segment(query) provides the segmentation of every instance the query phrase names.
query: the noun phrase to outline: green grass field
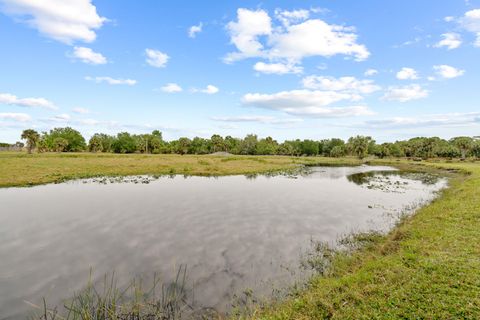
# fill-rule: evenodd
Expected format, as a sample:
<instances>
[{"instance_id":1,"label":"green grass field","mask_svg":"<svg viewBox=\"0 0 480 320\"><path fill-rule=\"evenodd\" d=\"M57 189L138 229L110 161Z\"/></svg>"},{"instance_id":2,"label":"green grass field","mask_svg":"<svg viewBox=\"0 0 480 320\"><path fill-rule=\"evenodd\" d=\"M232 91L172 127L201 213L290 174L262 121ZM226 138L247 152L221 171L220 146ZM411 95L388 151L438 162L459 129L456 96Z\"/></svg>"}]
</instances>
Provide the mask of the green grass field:
<instances>
[{"instance_id":1,"label":"green grass field","mask_svg":"<svg viewBox=\"0 0 480 320\"><path fill-rule=\"evenodd\" d=\"M374 242L352 254L339 254L333 261L333 267L329 275L313 277L306 289L292 294L286 300L259 308L250 317L256 319L480 319L480 162L427 162L415 163L402 160L374 160L372 164L386 164L419 170L445 169L459 171L450 179L450 186L434 202L418 211L416 215L405 220L387 236L375 238ZM310 158L234 156L124 155L82 153L76 154L40 154L0 153L0 186L21 186L63 181L67 179L107 175L164 174L220 175L268 172L292 168L300 164L360 164L359 160L351 158L334 159L324 158Z\"/></svg>"},{"instance_id":2,"label":"green grass field","mask_svg":"<svg viewBox=\"0 0 480 320\"><path fill-rule=\"evenodd\" d=\"M71 179L101 176L138 175L147 174L157 175L165 174L210 175L249 174L276 171L294 168L301 164L339 163L357 164L362 162L354 158L348 159L306 158L275 156L251 156L177 155L173 154L161 155L90 153L40 153L29 154L17 152L0 152L0 187L25 186L59 182Z\"/></svg>"}]
</instances>

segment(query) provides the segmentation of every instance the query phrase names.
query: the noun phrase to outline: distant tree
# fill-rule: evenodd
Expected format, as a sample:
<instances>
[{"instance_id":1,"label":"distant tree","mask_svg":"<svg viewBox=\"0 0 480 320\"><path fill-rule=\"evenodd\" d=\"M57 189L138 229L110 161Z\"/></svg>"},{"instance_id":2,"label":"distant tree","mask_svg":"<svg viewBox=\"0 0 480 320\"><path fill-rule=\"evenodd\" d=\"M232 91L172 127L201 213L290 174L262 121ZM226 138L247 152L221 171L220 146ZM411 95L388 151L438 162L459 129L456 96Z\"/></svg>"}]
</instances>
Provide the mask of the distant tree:
<instances>
[{"instance_id":1,"label":"distant tree","mask_svg":"<svg viewBox=\"0 0 480 320\"><path fill-rule=\"evenodd\" d=\"M352 153L358 157L360 159L362 159L366 157L368 152L369 147L372 141L373 141L371 137L365 136L359 136L359 135L355 137L351 137L348 142L350 146Z\"/></svg>"},{"instance_id":2,"label":"distant tree","mask_svg":"<svg viewBox=\"0 0 480 320\"><path fill-rule=\"evenodd\" d=\"M56 128L52 129L49 133L44 133L42 138L43 138L48 150L52 150L55 151L55 142L58 137L64 139L68 142L65 147L64 151L71 152L75 152L84 151L86 148L86 143L84 138L79 131L69 127L63 128Z\"/></svg>"},{"instance_id":3,"label":"distant tree","mask_svg":"<svg viewBox=\"0 0 480 320\"><path fill-rule=\"evenodd\" d=\"M112 144L112 148L115 153L134 153L137 149L137 142L135 138L127 132L121 132L123 133L118 133L116 138L113 142Z\"/></svg>"},{"instance_id":4,"label":"distant tree","mask_svg":"<svg viewBox=\"0 0 480 320\"><path fill-rule=\"evenodd\" d=\"M278 143L271 137L266 137L268 138L261 139L257 142L256 147L255 154L260 155L273 155L277 154L278 148Z\"/></svg>"},{"instance_id":5,"label":"distant tree","mask_svg":"<svg viewBox=\"0 0 480 320\"><path fill-rule=\"evenodd\" d=\"M66 149L68 145L68 140L65 139L60 137L57 137L53 142L53 151L58 152L64 152Z\"/></svg>"},{"instance_id":6,"label":"distant tree","mask_svg":"<svg viewBox=\"0 0 480 320\"><path fill-rule=\"evenodd\" d=\"M480 136L478 139L474 139L474 141L472 149L472 153L476 158L480 158Z\"/></svg>"},{"instance_id":7,"label":"distant tree","mask_svg":"<svg viewBox=\"0 0 480 320\"><path fill-rule=\"evenodd\" d=\"M345 150L344 146L336 145L330 150L329 155L329 156L334 157L341 157L345 155Z\"/></svg>"},{"instance_id":8,"label":"distant tree","mask_svg":"<svg viewBox=\"0 0 480 320\"><path fill-rule=\"evenodd\" d=\"M193 154L206 154L211 153L212 149L212 143L207 139L202 138L198 137L196 137L191 141L188 153Z\"/></svg>"},{"instance_id":9,"label":"distant tree","mask_svg":"<svg viewBox=\"0 0 480 320\"><path fill-rule=\"evenodd\" d=\"M295 149L293 144L289 141L284 141L286 142L281 143L278 148L278 154L283 155L294 156L295 154Z\"/></svg>"},{"instance_id":10,"label":"distant tree","mask_svg":"<svg viewBox=\"0 0 480 320\"><path fill-rule=\"evenodd\" d=\"M470 137L467 137L463 136L461 137L456 137L452 139L451 138L451 143L460 149L461 153L461 159L465 159L468 152L473 148L474 144L474 140Z\"/></svg>"},{"instance_id":11,"label":"distant tree","mask_svg":"<svg viewBox=\"0 0 480 320\"><path fill-rule=\"evenodd\" d=\"M308 140L304 140L300 143L301 153L302 155L311 156L313 156L318 155L319 151L319 146L318 142L311 140L306 139Z\"/></svg>"},{"instance_id":12,"label":"distant tree","mask_svg":"<svg viewBox=\"0 0 480 320\"><path fill-rule=\"evenodd\" d=\"M220 135L216 134L213 134L210 140L211 142L212 152L214 152L225 151L226 147L224 139Z\"/></svg>"},{"instance_id":13,"label":"distant tree","mask_svg":"<svg viewBox=\"0 0 480 320\"><path fill-rule=\"evenodd\" d=\"M335 138L331 138L333 139L327 139L320 141L319 146L319 154L321 154L325 156L331 156L331 152L334 147L338 146L342 147L346 144L345 143L342 139Z\"/></svg>"},{"instance_id":14,"label":"distant tree","mask_svg":"<svg viewBox=\"0 0 480 320\"><path fill-rule=\"evenodd\" d=\"M19 141L17 141L14 145L15 147L20 148L24 148L25 144Z\"/></svg>"},{"instance_id":15,"label":"distant tree","mask_svg":"<svg viewBox=\"0 0 480 320\"><path fill-rule=\"evenodd\" d=\"M27 149L28 153L32 153L32 150L36 147L38 142L40 138L40 136L37 131L36 131L32 129L26 129L28 130L24 130L21 135L21 139L26 140L27 144Z\"/></svg>"},{"instance_id":16,"label":"distant tree","mask_svg":"<svg viewBox=\"0 0 480 320\"><path fill-rule=\"evenodd\" d=\"M232 136L226 136L224 140L225 141L226 151L233 154L239 154L240 152L240 139L231 137Z\"/></svg>"},{"instance_id":17,"label":"distant tree","mask_svg":"<svg viewBox=\"0 0 480 320\"><path fill-rule=\"evenodd\" d=\"M102 152L103 150L102 138L101 138L100 134L95 134L90 138L88 146L90 152Z\"/></svg>"},{"instance_id":18,"label":"distant tree","mask_svg":"<svg viewBox=\"0 0 480 320\"><path fill-rule=\"evenodd\" d=\"M256 152L256 146L258 142L258 140L257 135L249 134L240 142L240 152L241 154L250 155L254 155Z\"/></svg>"},{"instance_id":19,"label":"distant tree","mask_svg":"<svg viewBox=\"0 0 480 320\"><path fill-rule=\"evenodd\" d=\"M190 148L191 142L191 140L185 137L183 137L179 139L178 140L176 152L182 155L187 154Z\"/></svg>"}]
</instances>

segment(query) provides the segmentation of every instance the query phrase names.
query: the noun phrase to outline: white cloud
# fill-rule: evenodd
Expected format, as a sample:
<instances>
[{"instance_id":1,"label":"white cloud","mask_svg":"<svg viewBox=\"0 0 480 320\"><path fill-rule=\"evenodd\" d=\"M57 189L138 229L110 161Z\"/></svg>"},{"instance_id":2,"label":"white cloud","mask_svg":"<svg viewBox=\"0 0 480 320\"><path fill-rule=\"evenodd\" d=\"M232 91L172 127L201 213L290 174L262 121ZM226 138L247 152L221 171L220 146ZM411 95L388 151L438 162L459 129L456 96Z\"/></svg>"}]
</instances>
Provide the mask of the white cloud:
<instances>
[{"instance_id":1,"label":"white cloud","mask_svg":"<svg viewBox=\"0 0 480 320\"><path fill-rule=\"evenodd\" d=\"M90 112L90 110L85 108L78 107L71 110L75 113L82 114L89 114Z\"/></svg>"},{"instance_id":2,"label":"white cloud","mask_svg":"<svg viewBox=\"0 0 480 320\"><path fill-rule=\"evenodd\" d=\"M253 66L254 70L262 73L269 74L286 74L291 73L296 74L301 73L303 72L303 68L299 66L295 66L294 64L274 63L270 63L258 62Z\"/></svg>"},{"instance_id":3,"label":"white cloud","mask_svg":"<svg viewBox=\"0 0 480 320\"><path fill-rule=\"evenodd\" d=\"M208 86L204 89L199 89L195 88L191 89L191 92L195 93L198 92L208 94L215 94L219 92L219 88L216 87L216 86L209 84L211 85L206 85Z\"/></svg>"},{"instance_id":4,"label":"white cloud","mask_svg":"<svg viewBox=\"0 0 480 320\"><path fill-rule=\"evenodd\" d=\"M2 5L1 10L8 15L12 16L27 24L31 27L37 29L41 34L58 41L65 43L70 44L76 41L91 42L96 39L96 35L95 30L100 28L107 20L106 18L99 16L91 0L44 0L40 1L32 0L2 0Z\"/></svg>"},{"instance_id":5,"label":"white cloud","mask_svg":"<svg viewBox=\"0 0 480 320\"><path fill-rule=\"evenodd\" d=\"M89 64L97 65L101 64L105 64L107 63L107 59L101 54L93 51L92 49L84 47L74 47L74 50L72 54L73 57L79 59L83 62Z\"/></svg>"},{"instance_id":6,"label":"white cloud","mask_svg":"<svg viewBox=\"0 0 480 320\"><path fill-rule=\"evenodd\" d=\"M293 124L298 123L303 121L302 119L294 118L285 119L281 118L276 118L268 116L252 115L243 115L239 116L215 117L210 118L215 121L240 123L243 122L255 122L269 124Z\"/></svg>"},{"instance_id":7,"label":"white cloud","mask_svg":"<svg viewBox=\"0 0 480 320\"><path fill-rule=\"evenodd\" d=\"M402 80L414 80L419 78L416 70L412 68L403 67L400 71L397 72L396 77L397 79Z\"/></svg>"},{"instance_id":8,"label":"white cloud","mask_svg":"<svg viewBox=\"0 0 480 320\"><path fill-rule=\"evenodd\" d=\"M434 46L439 48L441 47L445 47L449 50L455 49L461 46L462 42L462 40L460 34L451 32L449 33L442 34L443 39L434 45Z\"/></svg>"},{"instance_id":9,"label":"white cloud","mask_svg":"<svg viewBox=\"0 0 480 320\"><path fill-rule=\"evenodd\" d=\"M350 94L331 91L294 90L293 90L291 91L284 91L272 94L249 93L243 96L242 101L244 105L281 111L292 115L312 117L333 117L350 116L367 115L372 113L367 107L363 106L339 107L328 107L330 104L344 100L354 101L359 97Z\"/></svg>"},{"instance_id":10,"label":"white cloud","mask_svg":"<svg viewBox=\"0 0 480 320\"><path fill-rule=\"evenodd\" d=\"M359 80L354 77L349 76L345 77L336 78L332 77L318 76L308 76L302 80L304 88L312 89L332 91L341 91L359 94L368 94L372 93L381 89L378 85L375 85L373 80Z\"/></svg>"},{"instance_id":11,"label":"white cloud","mask_svg":"<svg viewBox=\"0 0 480 320\"><path fill-rule=\"evenodd\" d=\"M146 48L145 53L147 57L146 62L150 65L154 67L161 68L165 67L167 63L170 58L167 54L157 50L151 49L147 49Z\"/></svg>"},{"instance_id":12,"label":"white cloud","mask_svg":"<svg viewBox=\"0 0 480 320\"><path fill-rule=\"evenodd\" d=\"M203 32L202 31L203 24L201 22L197 25L191 26L188 31L188 36L191 38L195 38L197 33Z\"/></svg>"},{"instance_id":13,"label":"white cloud","mask_svg":"<svg viewBox=\"0 0 480 320\"><path fill-rule=\"evenodd\" d=\"M161 86L161 90L168 93L177 93L182 91L183 90L178 84L174 83L169 83L162 87Z\"/></svg>"},{"instance_id":14,"label":"white cloud","mask_svg":"<svg viewBox=\"0 0 480 320\"><path fill-rule=\"evenodd\" d=\"M438 114L423 115L415 117L396 117L384 119L372 120L365 121L365 126L372 128L386 128L384 129L397 128L422 127L441 127L462 126L474 124L480 124L480 112L475 112L471 113L460 113Z\"/></svg>"},{"instance_id":15,"label":"white cloud","mask_svg":"<svg viewBox=\"0 0 480 320\"><path fill-rule=\"evenodd\" d=\"M392 101L406 102L412 100L420 99L428 97L428 91L424 89L418 84L411 84L413 85L404 86L398 87L400 86L393 86L388 88L385 94L382 98L383 100Z\"/></svg>"},{"instance_id":16,"label":"white cloud","mask_svg":"<svg viewBox=\"0 0 480 320\"><path fill-rule=\"evenodd\" d=\"M251 10L240 8L237 12L237 22L232 21L228 23L227 28L232 42L238 50L227 55L224 61L229 62L242 59L254 57L267 58L271 60L285 60L291 63L300 63L303 58L311 56L321 56L328 57L340 54L353 57L357 60L366 60L370 54L365 46L357 43L357 35L352 27L329 24L319 19L308 19L308 15L303 10L289 11L276 11L276 16L284 23L280 26L276 25L272 26L272 20L265 10ZM261 36L265 38L263 42Z\"/></svg>"},{"instance_id":17,"label":"white cloud","mask_svg":"<svg viewBox=\"0 0 480 320\"><path fill-rule=\"evenodd\" d=\"M49 109L54 110L58 109L52 102L44 98L19 98L14 95L6 93L0 93L0 104L15 105L25 107L37 107Z\"/></svg>"},{"instance_id":18,"label":"white cloud","mask_svg":"<svg viewBox=\"0 0 480 320\"><path fill-rule=\"evenodd\" d=\"M297 23L308 19L310 15L310 14L309 10L302 9L298 10L294 10L292 11L276 9L274 13L275 14L275 18L279 20L284 26L288 26L292 23Z\"/></svg>"},{"instance_id":19,"label":"white cloud","mask_svg":"<svg viewBox=\"0 0 480 320\"><path fill-rule=\"evenodd\" d=\"M271 19L267 12L263 10L252 11L247 9L239 8L237 11L237 22L230 21L227 25L227 29L230 35L231 39L230 38L231 43L235 45L239 52L231 53L225 58L225 62L231 62L239 59L251 57L262 56L263 45L259 42L258 36L270 35L272 31Z\"/></svg>"},{"instance_id":20,"label":"white cloud","mask_svg":"<svg viewBox=\"0 0 480 320\"><path fill-rule=\"evenodd\" d=\"M366 76L373 76L377 74L378 74L378 70L374 69L367 69L364 74Z\"/></svg>"},{"instance_id":21,"label":"white cloud","mask_svg":"<svg viewBox=\"0 0 480 320\"><path fill-rule=\"evenodd\" d=\"M19 122L26 122L31 121L31 116L27 114L23 113L0 113L0 119L5 120L11 120Z\"/></svg>"},{"instance_id":22,"label":"white cloud","mask_svg":"<svg viewBox=\"0 0 480 320\"><path fill-rule=\"evenodd\" d=\"M71 119L70 115L66 114L59 114L57 115L56 115L47 119L47 121L56 122L67 122Z\"/></svg>"},{"instance_id":23,"label":"white cloud","mask_svg":"<svg viewBox=\"0 0 480 320\"><path fill-rule=\"evenodd\" d=\"M468 31L475 33L477 37L476 46L479 46L480 42L480 9L475 9L466 12L463 18L461 18L461 25Z\"/></svg>"},{"instance_id":24,"label":"white cloud","mask_svg":"<svg viewBox=\"0 0 480 320\"><path fill-rule=\"evenodd\" d=\"M91 77L87 76L86 78L85 76L85 80L92 81L99 83L105 82L111 85L127 85L132 86L136 84L137 82L136 80L128 79L117 79L105 76L101 77Z\"/></svg>"},{"instance_id":25,"label":"white cloud","mask_svg":"<svg viewBox=\"0 0 480 320\"><path fill-rule=\"evenodd\" d=\"M455 78L461 76L465 73L465 70L458 69L454 67L447 65L436 65L432 68L435 70L437 75L441 77L446 79L450 79Z\"/></svg>"},{"instance_id":26,"label":"white cloud","mask_svg":"<svg viewBox=\"0 0 480 320\"><path fill-rule=\"evenodd\" d=\"M357 37L352 28L338 25L331 25L319 19L311 19L295 25L288 26L285 32L280 32L272 34L269 40L272 45L269 55L273 58L283 58L298 61L306 57L313 56L320 56L329 57L340 54L348 56L352 56L357 60L364 60L368 58L370 54L366 47L357 43Z\"/></svg>"}]
</instances>

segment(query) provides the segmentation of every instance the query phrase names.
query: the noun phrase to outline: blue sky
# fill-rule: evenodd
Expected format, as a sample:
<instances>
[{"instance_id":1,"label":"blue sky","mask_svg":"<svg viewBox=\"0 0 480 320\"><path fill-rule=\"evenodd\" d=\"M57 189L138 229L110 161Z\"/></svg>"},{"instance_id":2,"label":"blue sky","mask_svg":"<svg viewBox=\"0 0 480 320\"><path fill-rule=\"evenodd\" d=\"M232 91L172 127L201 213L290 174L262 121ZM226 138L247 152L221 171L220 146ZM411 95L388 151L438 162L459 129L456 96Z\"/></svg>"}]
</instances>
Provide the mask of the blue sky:
<instances>
[{"instance_id":1,"label":"blue sky","mask_svg":"<svg viewBox=\"0 0 480 320\"><path fill-rule=\"evenodd\" d=\"M160 129L167 139L199 136L208 137L215 133L240 137L253 133L278 139L347 137L357 134L370 135L380 142L419 136L439 136L445 138L462 135L480 135L480 0L421 1L235 1L210 1L206 4L198 1L167 1L15 0L0 0L0 136L0 141L16 142L24 128L34 128L43 131L62 126L72 126L88 137L97 132L114 133L125 131L140 133Z\"/></svg>"}]
</instances>

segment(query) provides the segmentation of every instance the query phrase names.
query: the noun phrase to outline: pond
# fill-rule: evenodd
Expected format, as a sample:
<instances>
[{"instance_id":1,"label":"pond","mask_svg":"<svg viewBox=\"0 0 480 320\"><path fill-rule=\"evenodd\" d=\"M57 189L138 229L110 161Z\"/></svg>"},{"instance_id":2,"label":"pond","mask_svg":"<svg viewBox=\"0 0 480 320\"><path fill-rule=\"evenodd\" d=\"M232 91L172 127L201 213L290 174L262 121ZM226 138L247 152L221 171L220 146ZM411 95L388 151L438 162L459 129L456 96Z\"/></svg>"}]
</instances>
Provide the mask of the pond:
<instances>
[{"instance_id":1,"label":"pond","mask_svg":"<svg viewBox=\"0 0 480 320\"><path fill-rule=\"evenodd\" d=\"M62 298L67 298L86 285L91 273L94 280L114 271L120 286L136 276L151 276L156 272L163 276L165 281L171 281L180 265L187 265L188 275L187 284L193 288L196 304L223 310L228 310L234 296L249 288L260 294L268 294L275 287L289 286L293 280L292 270L297 270L303 253L308 250L312 240L335 242L343 235L353 232L373 230L385 231L391 228L400 215L432 200L438 191L447 185L446 179L424 174L403 173L389 167L360 166L356 167L314 167L304 174L268 176L182 177L139 177L92 179L26 188L0 188L0 319L24 319L32 310L32 304L41 305L43 296L52 304L62 304Z\"/></svg>"}]
</instances>

